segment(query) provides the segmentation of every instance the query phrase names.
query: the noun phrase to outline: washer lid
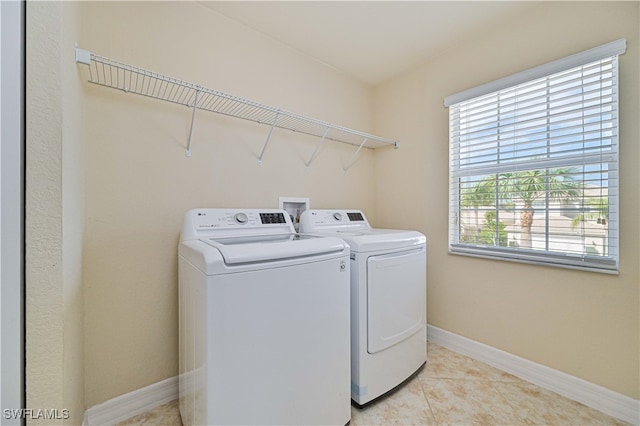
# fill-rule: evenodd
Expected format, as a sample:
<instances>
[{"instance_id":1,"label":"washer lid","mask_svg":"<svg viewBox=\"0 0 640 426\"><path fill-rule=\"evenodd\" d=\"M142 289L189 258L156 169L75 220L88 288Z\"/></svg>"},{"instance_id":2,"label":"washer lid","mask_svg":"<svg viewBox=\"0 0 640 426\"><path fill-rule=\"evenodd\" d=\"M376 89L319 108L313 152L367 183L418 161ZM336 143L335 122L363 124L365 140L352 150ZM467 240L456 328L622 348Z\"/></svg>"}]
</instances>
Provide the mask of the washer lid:
<instances>
[{"instance_id":1,"label":"washer lid","mask_svg":"<svg viewBox=\"0 0 640 426\"><path fill-rule=\"evenodd\" d=\"M219 250L224 259L224 263L229 265L262 262L322 255L342 252L347 248L344 242L338 238L303 235L280 234L274 235L251 237L209 238L199 240Z\"/></svg>"}]
</instances>

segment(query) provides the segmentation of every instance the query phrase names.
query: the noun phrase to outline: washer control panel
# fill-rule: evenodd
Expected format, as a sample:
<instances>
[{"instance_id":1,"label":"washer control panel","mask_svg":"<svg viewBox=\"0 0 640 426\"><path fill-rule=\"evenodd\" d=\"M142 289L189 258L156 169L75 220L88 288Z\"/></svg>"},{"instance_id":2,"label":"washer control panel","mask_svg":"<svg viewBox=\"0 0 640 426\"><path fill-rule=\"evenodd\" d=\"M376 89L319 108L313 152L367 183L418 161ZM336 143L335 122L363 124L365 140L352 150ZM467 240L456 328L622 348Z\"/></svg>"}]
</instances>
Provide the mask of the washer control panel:
<instances>
[{"instance_id":1,"label":"washer control panel","mask_svg":"<svg viewBox=\"0 0 640 426\"><path fill-rule=\"evenodd\" d=\"M233 211L223 211L211 209L207 209L195 212L195 221L196 229L229 228L240 226L254 226L276 224L287 224L287 215L282 212L265 212L257 210L247 210L235 212Z\"/></svg>"},{"instance_id":2,"label":"washer control panel","mask_svg":"<svg viewBox=\"0 0 640 426\"><path fill-rule=\"evenodd\" d=\"M237 235L248 235L253 234L257 235L272 234L294 234L295 230L288 215L284 210L274 209L194 209L186 213L181 239L197 239L207 235L225 237Z\"/></svg>"}]
</instances>

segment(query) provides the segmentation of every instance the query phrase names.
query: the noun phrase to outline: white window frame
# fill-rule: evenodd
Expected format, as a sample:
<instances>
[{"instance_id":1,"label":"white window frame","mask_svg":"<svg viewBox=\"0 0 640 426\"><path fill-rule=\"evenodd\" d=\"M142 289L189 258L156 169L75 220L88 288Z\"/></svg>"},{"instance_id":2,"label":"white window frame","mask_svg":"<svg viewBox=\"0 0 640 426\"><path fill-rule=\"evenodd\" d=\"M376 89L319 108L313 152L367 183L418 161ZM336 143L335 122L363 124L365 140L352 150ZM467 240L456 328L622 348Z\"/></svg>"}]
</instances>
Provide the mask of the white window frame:
<instances>
[{"instance_id":1,"label":"white window frame","mask_svg":"<svg viewBox=\"0 0 640 426\"><path fill-rule=\"evenodd\" d=\"M445 107L450 107L450 134L449 253L480 257L546 265L616 274L619 269L619 228L618 211L619 199L618 186L615 182L607 194L609 201L609 223L608 252L606 256L577 255L560 251L502 247L493 245L473 244L460 240L459 214L461 205L460 186L465 173L469 176L469 171L460 166L459 140L456 136L460 126L453 114L454 110L469 101L519 86L569 70L612 57L615 86L618 82L617 57L626 51L626 39L621 39L589 50L566 57L483 85L446 97L444 101ZM615 164L613 172L609 172L609 179L618 180L618 126L617 119L619 112L615 111L615 133L611 151L604 155L600 152L600 164ZM566 157L559 161L555 158L551 159L536 159L528 162L525 167L548 170L569 165L580 165L579 160ZM475 176L497 174L513 168L517 171L520 165L506 166L501 164L493 166L489 164L471 171ZM618 107L617 87L614 94L616 108ZM545 239L549 237L547 228Z\"/></svg>"}]
</instances>

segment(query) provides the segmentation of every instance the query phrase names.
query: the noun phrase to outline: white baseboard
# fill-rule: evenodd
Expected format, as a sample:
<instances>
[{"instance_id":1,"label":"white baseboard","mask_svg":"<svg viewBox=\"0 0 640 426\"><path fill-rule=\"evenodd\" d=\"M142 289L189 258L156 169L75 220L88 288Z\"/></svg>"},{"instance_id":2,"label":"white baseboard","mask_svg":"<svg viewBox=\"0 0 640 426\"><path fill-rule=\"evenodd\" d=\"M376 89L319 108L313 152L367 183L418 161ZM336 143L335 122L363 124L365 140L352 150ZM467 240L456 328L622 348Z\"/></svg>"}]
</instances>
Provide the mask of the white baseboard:
<instances>
[{"instance_id":1,"label":"white baseboard","mask_svg":"<svg viewBox=\"0 0 640 426\"><path fill-rule=\"evenodd\" d=\"M634 425L640 425L640 401L570 375L478 342L428 324L427 329L427 339L431 342L490 365L541 387L552 391Z\"/></svg>"},{"instance_id":2,"label":"white baseboard","mask_svg":"<svg viewBox=\"0 0 640 426\"><path fill-rule=\"evenodd\" d=\"M141 414L178 398L178 377L175 376L134 391L93 406L87 409L84 416L83 426L106 425L113 425L136 415Z\"/></svg>"}]
</instances>

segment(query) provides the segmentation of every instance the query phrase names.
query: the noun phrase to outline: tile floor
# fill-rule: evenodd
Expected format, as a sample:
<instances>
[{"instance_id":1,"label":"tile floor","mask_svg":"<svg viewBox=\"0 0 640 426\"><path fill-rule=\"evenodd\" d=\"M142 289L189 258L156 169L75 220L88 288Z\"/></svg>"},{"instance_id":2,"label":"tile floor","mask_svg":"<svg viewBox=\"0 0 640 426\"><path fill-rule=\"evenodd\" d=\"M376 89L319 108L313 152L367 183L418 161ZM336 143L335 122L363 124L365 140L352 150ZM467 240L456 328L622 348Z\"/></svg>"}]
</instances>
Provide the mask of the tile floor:
<instances>
[{"instance_id":1,"label":"tile floor","mask_svg":"<svg viewBox=\"0 0 640 426\"><path fill-rule=\"evenodd\" d=\"M352 407L351 426L372 425L556 425L562 426L607 425L628 425L626 423L517 378L485 364L436 345L428 343L428 364L420 374L395 393L362 410ZM148 425L157 425L182 426L177 400L121 422L119 426Z\"/></svg>"}]
</instances>

